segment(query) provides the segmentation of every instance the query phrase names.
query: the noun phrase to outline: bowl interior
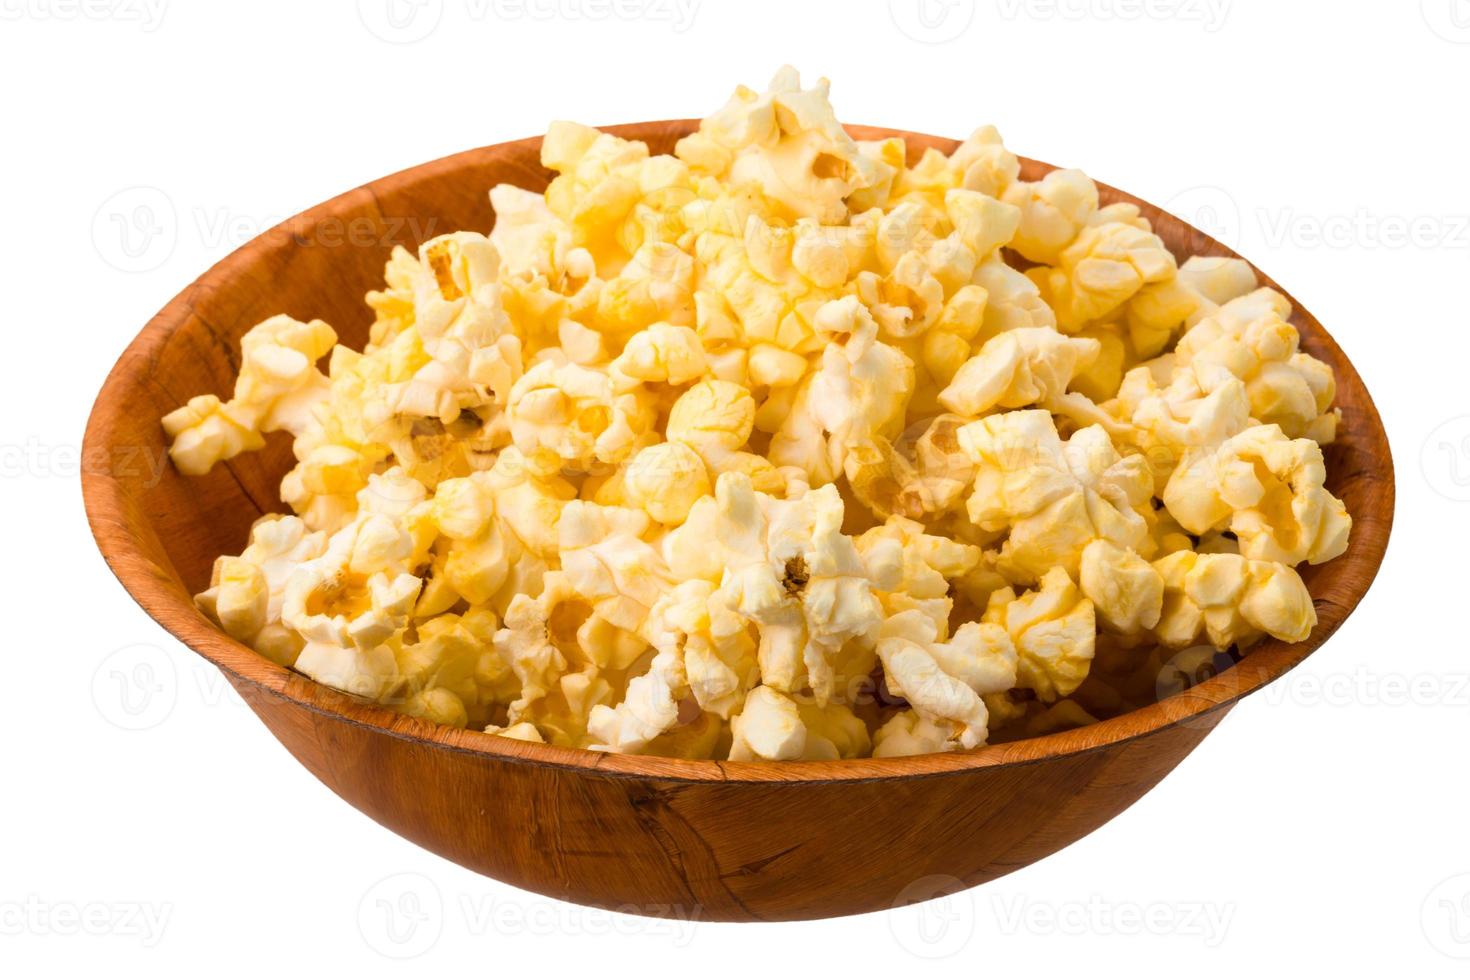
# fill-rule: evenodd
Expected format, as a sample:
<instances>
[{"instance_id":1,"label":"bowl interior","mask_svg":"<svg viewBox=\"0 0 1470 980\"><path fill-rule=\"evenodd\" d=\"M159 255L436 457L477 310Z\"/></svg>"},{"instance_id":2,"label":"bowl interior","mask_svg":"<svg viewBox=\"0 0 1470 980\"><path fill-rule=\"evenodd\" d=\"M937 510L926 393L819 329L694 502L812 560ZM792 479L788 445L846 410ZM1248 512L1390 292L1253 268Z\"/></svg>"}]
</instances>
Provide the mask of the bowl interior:
<instances>
[{"instance_id":1,"label":"bowl interior","mask_svg":"<svg viewBox=\"0 0 1470 980\"><path fill-rule=\"evenodd\" d=\"M84 482L89 518L102 551L122 582L155 619L237 680L270 688L318 710L352 714L367 724L465 749L617 772L653 772L685 778L778 778L870 778L1011 762L1096 748L1213 711L1286 671L1332 634L1366 590L1382 558L1392 517L1393 483L1387 443L1375 407L1352 365L1312 316L1292 301L1304 349L1335 367L1343 416L1340 440L1326 449L1330 489L1345 501L1356 522L1348 554L1324 565L1299 569L1318 606L1319 626L1304 644L1264 641L1233 667L1180 695L1082 729L946 756L833 763L740 764L679 762L556 749L429 725L350 698L278 667L220 633L193 607L191 596L207 586L215 556L238 553L255 518L283 509L277 485L293 462L288 435L275 434L262 451L235 458L201 477L184 477L168 464L160 417L197 393L229 394L239 365L239 339L255 323L277 313L327 320L347 346L361 348L373 317L362 296L381 285L384 265L395 244L412 250L429 237L460 229L488 231L494 223L487 190L501 181L540 191L553 175L540 166L538 138L463 152L365 185L283 223L227 257L169 303L128 348L104 385L87 430ZM1176 218L1111 187L1099 185L1104 202L1136 202L1177 256L1235 253ZM668 152L697 122L679 120L608 128L619 135L646 140L653 153ZM857 138L906 137L911 161L931 147L949 152L955 140L854 125ZM1035 179L1053 167L1024 159L1023 177Z\"/></svg>"}]
</instances>

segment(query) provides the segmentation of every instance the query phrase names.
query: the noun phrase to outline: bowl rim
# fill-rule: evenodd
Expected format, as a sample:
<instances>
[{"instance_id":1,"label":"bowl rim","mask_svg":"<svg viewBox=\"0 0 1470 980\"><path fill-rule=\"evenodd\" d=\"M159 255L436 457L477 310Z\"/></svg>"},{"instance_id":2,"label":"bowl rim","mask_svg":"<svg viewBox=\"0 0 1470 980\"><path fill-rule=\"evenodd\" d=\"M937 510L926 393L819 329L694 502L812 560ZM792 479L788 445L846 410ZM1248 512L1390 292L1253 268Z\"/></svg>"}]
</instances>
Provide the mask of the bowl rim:
<instances>
[{"instance_id":1,"label":"bowl rim","mask_svg":"<svg viewBox=\"0 0 1470 980\"><path fill-rule=\"evenodd\" d=\"M601 776L676 782L837 783L933 777L996 767L1028 765L1099 751L1180 726L1213 727L1233 703L1293 669L1331 636L1366 594L1382 562L1392 525L1395 489L1390 449L1377 408L1355 368L1321 324L1271 278L1251 263L1262 285L1277 289L1291 301L1294 321L1317 346L1335 356L1338 390L1356 388L1363 417L1352 439L1373 445L1374 472L1354 473L1377 484L1371 513L1354 514L1354 532L1341 562L1366 572L1345 603L1317 597L1318 625L1308 639L1291 645L1268 637L1228 669L1180 693L1129 712L1079 728L952 753L826 761L756 762L681 759L562 748L433 724L335 690L269 660L218 630L171 581L171 575L144 556L126 519L126 493L120 480L105 468L82 467L82 489L88 521L99 549L118 581L151 618L181 642L226 673L243 698L284 699L307 711L392 737L502 763L539 766ZM237 248L180 291L127 346L103 383L89 417L83 442L83 460L109 458L121 400L109 396L141 382L155 353L192 313L190 298L196 289L225 281L255 261L256 252L359 201L364 190L376 198L400 184L455 173L492 148L513 147L522 151L539 147L540 136L458 152L382 177L307 209ZM1192 231L1199 253L1239 256L1234 250L1160 208L1104 183L1096 184L1108 200L1135 203L1151 218L1162 216ZM959 141L906 130L848 124L847 130L859 140L899 136L919 145L950 151ZM692 132L698 119L676 119L598 127L626 138L646 138L651 131ZM1035 176L1057 168L1022 156L1022 167Z\"/></svg>"}]
</instances>

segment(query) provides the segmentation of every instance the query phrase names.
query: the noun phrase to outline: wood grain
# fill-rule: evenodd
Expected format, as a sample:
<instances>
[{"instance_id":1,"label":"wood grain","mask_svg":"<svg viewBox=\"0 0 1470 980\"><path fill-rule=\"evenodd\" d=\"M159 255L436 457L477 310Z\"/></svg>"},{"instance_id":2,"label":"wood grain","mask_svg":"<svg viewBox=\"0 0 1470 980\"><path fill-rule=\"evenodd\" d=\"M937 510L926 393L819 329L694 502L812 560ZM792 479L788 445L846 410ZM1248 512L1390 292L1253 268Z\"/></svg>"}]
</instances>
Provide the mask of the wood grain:
<instances>
[{"instance_id":1,"label":"wood grain","mask_svg":"<svg viewBox=\"0 0 1470 980\"><path fill-rule=\"evenodd\" d=\"M494 221L486 192L499 181L542 190L551 175L538 164L538 137L464 152L378 180L311 209L243 246L182 292L148 323L118 361L97 398L85 437L83 487L89 522L102 553L122 584L154 620L220 669L290 752L338 795L392 830L466 867L547 895L646 914L737 920L797 919L864 912L993 879L1074 842L1129 806L1188 754L1236 700L1286 673L1334 633L1366 592L1383 558L1393 516L1394 484L1389 448L1377 411L1356 370L1318 321L1293 301L1305 349L1334 366L1343 421L1339 442L1328 448L1329 484L1356 520L1347 554L1303 572L1318 611L1318 626L1303 643L1264 642L1229 670L1169 699L1081 729L948 755L832 762L752 763L674 760L561 749L435 726L328 689L270 662L225 636L196 610L190 596L206 585L215 555L238 552L255 517L281 508L276 485L292 461L286 437L197 479L182 477L165 461L160 417L197 392L230 392L242 333L275 312L327 319L349 346L361 347L371 318L361 296L379 285L389 251L456 229L488 230ZM1135 202L1176 254L1234 254L1223 245L1145 202L1100 184L1103 200ZM696 121L677 120L609 128L665 153ZM953 140L872 127L849 127L856 138L906 137L912 159L928 147L953 150ZM1052 167L1025 159L1022 175L1034 180ZM277 854L265 828L258 841L234 843Z\"/></svg>"}]
</instances>

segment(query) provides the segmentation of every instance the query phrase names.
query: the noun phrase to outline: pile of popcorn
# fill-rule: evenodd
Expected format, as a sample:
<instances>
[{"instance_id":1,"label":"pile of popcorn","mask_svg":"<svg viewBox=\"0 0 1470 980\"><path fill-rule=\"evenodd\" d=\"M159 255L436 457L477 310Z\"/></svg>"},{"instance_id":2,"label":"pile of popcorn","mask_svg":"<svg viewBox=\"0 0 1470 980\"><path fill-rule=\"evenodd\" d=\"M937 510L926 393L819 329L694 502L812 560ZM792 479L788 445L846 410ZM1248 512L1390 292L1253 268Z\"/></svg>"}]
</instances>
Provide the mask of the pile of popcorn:
<instances>
[{"instance_id":1,"label":"pile of popcorn","mask_svg":"<svg viewBox=\"0 0 1470 980\"><path fill-rule=\"evenodd\" d=\"M1264 636L1303 641L1315 626L1314 604L1294 566L1329 560L1345 551L1352 519L1324 485L1323 451L1338 425L1331 368L1301 350L1287 303L1238 259L1174 257L1133 205L1101 205L1095 184L1077 169L1026 182L993 127L979 129L949 156L929 149L910 167L903 140L853 141L835 119L825 79L808 89L785 67L763 94L742 87L669 155L572 122L551 125L540 158L557 175L543 195L504 184L489 191L497 219L490 235L458 231L391 255L365 350L342 347L329 324L275 315L247 333L233 398L200 395L163 419L178 470L195 475L288 431L297 461L280 488L294 514L260 518L240 556L221 557L198 604L230 637L324 684L435 722L564 746L692 758L789 761L944 752L983 745L994 731L1044 732L1090 722L1106 696L1082 697L1095 656L1157 667L1158 651L1243 649Z\"/></svg>"}]
</instances>

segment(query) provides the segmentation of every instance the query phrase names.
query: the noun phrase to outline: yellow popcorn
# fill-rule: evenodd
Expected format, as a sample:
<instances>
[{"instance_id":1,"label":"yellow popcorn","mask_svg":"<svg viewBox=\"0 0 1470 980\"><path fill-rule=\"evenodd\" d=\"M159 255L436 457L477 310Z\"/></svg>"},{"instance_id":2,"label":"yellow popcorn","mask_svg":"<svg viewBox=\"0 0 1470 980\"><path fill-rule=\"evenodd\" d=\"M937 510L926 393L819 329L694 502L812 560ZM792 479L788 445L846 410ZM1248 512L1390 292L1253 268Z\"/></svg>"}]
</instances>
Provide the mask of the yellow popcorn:
<instances>
[{"instance_id":1,"label":"yellow popcorn","mask_svg":"<svg viewBox=\"0 0 1470 980\"><path fill-rule=\"evenodd\" d=\"M463 410L504 403L512 384L521 373L521 342L503 308L499 278L499 256L488 238L471 232L458 232L428 241L419 249L419 267L413 273L414 332L428 360L405 381L388 384L383 391L386 407L395 415L437 419L444 423L453 422Z\"/></svg>"},{"instance_id":2,"label":"yellow popcorn","mask_svg":"<svg viewBox=\"0 0 1470 980\"><path fill-rule=\"evenodd\" d=\"M588 722L595 706L615 704L626 683L626 672L647 646L639 638L608 628L605 620L588 613L588 603L565 574L554 570L546 574L538 597L520 594L511 601L502 628L494 634L495 653L511 668L519 685L519 694L506 706L509 725L530 722L549 743L582 748L589 743Z\"/></svg>"},{"instance_id":3,"label":"yellow popcorn","mask_svg":"<svg viewBox=\"0 0 1470 980\"><path fill-rule=\"evenodd\" d=\"M982 331L986 338L1006 331L1024 327L1053 327L1057 325L1057 315L1043 297L1040 289L1030 277L1008 265L1000 256L993 256L978 265L973 276L975 284L984 289L986 298L983 308Z\"/></svg>"},{"instance_id":4,"label":"yellow popcorn","mask_svg":"<svg viewBox=\"0 0 1470 980\"><path fill-rule=\"evenodd\" d=\"M1179 266L1178 277L1191 288L1217 306L1252 292L1257 288L1258 280L1250 265L1242 259L1213 256L1193 256Z\"/></svg>"},{"instance_id":5,"label":"yellow popcorn","mask_svg":"<svg viewBox=\"0 0 1470 980\"><path fill-rule=\"evenodd\" d=\"M197 394L162 419L177 470L194 475L289 432L295 462L279 486L290 514L261 517L240 554L221 556L196 604L227 636L316 681L429 722L564 748L759 762L956 752L1086 725L1153 697L1157 668L1173 649L1246 647L1268 635L1293 643L1311 635L1316 613L1295 565L1331 560L1346 550L1352 519L1328 489L1323 451L1340 422L1331 368L1304 352L1287 303L1242 260L1171 253L1137 205L1101 203L1097 186L1078 169L1028 180L993 126L978 128L949 154L894 138L854 141L836 119L825 78L806 89L788 66L761 93L742 87L669 153L570 121L550 124L540 159L555 175L543 194L505 183L488 189L495 223L394 248L365 304L373 320L361 351L342 346L326 323L275 315L245 333L232 394Z\"/></svg>"},{"instance_id":6,"label":"yellow popcorn","mask_svg":"<svg viewBox=\"0 0 1470 980\"><path fill-rule=\"evenodd\" d=\"M715 486L721 521L718 543L704 541L706 551L723 552L719 586L711 602L757 625L759 637L758 660L763 683L778 690L792 693L810 686L818 704L826 704L836 687L835 659L847 641L864 635L881 620L881 609L854 540L841 532L844 507L832 484L780 500L754 490L744 476L725 473Z\"/></svg>"},{"instance_id":7,"label":"yellow popcorn","mask_svg":"<svg viewBox=\"0 0 1470 980\"><path fill-rule=\"evenodd\" d=\"M327 544L326 533L309 531L298 517L272 516L259 520L251 529L250 542L238 558L222 557L215 562L210 588L195 597L197 605L231 636L276 662L290 667L302 647L300 636L280 622L285 588L296 566L321 555Z\"/></svg>"},{"instance_id":8,"label":"yellow popcorn","mask_svg":"<svg viewBox=\"0 0 1470 980\"><path fill-rule=\"evenodd\" d=\"M955 727L952 723L932 721L924 718L916 710L911 709L895 714L876 731L873 737L873 757L881 758L940 753L955 751L961 747L955 736Z\"/></svg>"},{"instance_id":9,"label":"yellow popcorn","mask_svg":"<svg viewBox=\"0 0 1470 980\"><path fill-rule=\"evenodd\" d=\"M573 246L571 229L547 205L544 196L505 183L490 189L490 200L497 219L488 239L496 249L506 276L529 279L541 276L555 287L567 277L587 279L593 271L590 254Z\"/></svg>"},{"instance_id":10,"label":"yellow popcorn","mask_svg":"<svg viewBox=\"0 0 1470 980\"><path fill-rule=\"evenodd\" d=\"M1098 191L1091 179L1077 169L1053 170L1037 182L1016 181L1004 189L1003 200L1019 209L1019 225L1011 245L1028 260L1043 265L1058 265L1061 251L1072 242L1098 209Z\"/></svg>"},{"instance_id":11,"label":"yellow popcorn","mask_svg":"<svg viewBox=\"0 0 1470 980\"><path fill-rule=\"evenodd\" d=\"M529 458L546 452L573 466L585 469L595 461L610 463L622 462L634 451L653 423L653 407L635 391L616 392L613 380L606 371L545 359L526 372L510 390L507 415L511 436L517 448Z\"/></svg>"},{"instance_id":12,"label":"yellow popcorn","mask_svg":"<svg viewBox=\"0 0 1470 980\"><path fill-rule=\"evenodd\" d=\"M640 633L651 607L669 587L669 572L657 550L640 538L649 530L650 519L645 512L573 500L562 509L558 523L558 546L564 579L590 605L594 615L628 633ZM588 650L595 661L602 650Z\"/></svg>"},{"instance_id":13,"label":"yellow popcorn","mask_svg":"<svg viewBox=\"0 0 1470 980\"><path fill-rule=\"evenodd\" d=\"M891 694L905 698L921 718L936 725L952 725L953 733L948 739L967 749L984 743L988 735L988 711L980 696L1009 690L1017 684L1017 652L1007 631L994 623L966 623L951 639L943 640L934 621L914 609L889 618L880 629L877 647Z\"/></svg>"},{"instance_id":14,"label":"yellow popcorn","mask_svg":"<svg viewBox=\"0 0 1470 980\"><path fill-rule=\"evenodd\" d=\"M163 418L164 429L173 441L169 453L180 471L193 476L207 472L217 462L263 446L262 434L285 429L296 436L307 430L314 407L328 395L328 380L316 367L316 362L336 344L336 333L322 321L301 322L281 314L260 323L241 338L243 361L232 399L224 404L215 395L198 396Z\"/></svg>"},{"instance_id":15,"label":"yellow popcorn","mask_svg":"<svg viewBox=\"0 0 1470 980\"><path fill-rule=\"evenodd\" d=\"M489 725L483 730L488 734L492 734L507 738L544 744L545 740L541 735L534 724L527 722L522 722L517 724L503 727L495 725Z\"/></svg>"},{"instance_id":16,"label":"yellow popcorn","mask_svg":"<svg viewBox=\"0 0 1470 980\"><path fill-rule=\"evenodd\" d=\"M1294 565L1304 561L1315 564L1335 558L1346 549L1352 522L1342 502L1324 488L1326 473L1320 445L1309 439L1288 439L1278 425L1254 426L1226 440L1217 448L1188 455L1165 487L1162 500L1183 527L1195 535L1228 528L1238 539L1240 552L1245 558Z\"/></svg>"},{"instance_id":17,"label":"yellow popcorn","mask_svg":"<svg viewBox=\"0 0 1470 980\"><path fill-rule=\"evenodd\" d=\"M545 198L548 209L571 229L573 247L586 249L603 279L614 277L644 244L666 244L683 229L678 216L681 208L695 198L687 166L670 156L651 157L646 146L570 122L553 122L542 144L541 163L559 174L547 189Z\"/></svg>"},{"instance_id":18,"label":"yellow popcorn","mask_svg":"<svg viewBox=\"0 0 1470 980\"><path fill-rule=\"evenodd\" d=\"M1212 379L1213 390L1203 388L1198 375L1189 370L1174 370L1171 356L1134 368L1125 375L1115 398L1102 407L1126 422L1114 428L1126 441L1138 446L1150 463L1157 485L1165 485L1180 461L1191 451L1213 448L1250 425L1250 403L1243 383L1233 377Z\"/></svg>"},{"instance_id":19,"label":"yellow popcorn","mask_svg":"<svg viewBox=\"0 0 1470 980\"><path fill-rule=\"evenodd\" d=\"M732 741L729 758L735 761L752 761L827 760L851 757L865 752L869 746L867 731L860 720L845 706L833 704L822 707L806 704L799 705L789 697L769 687L762 686L750 691L742 711L731 721Z\"/></svg>"},{"instance_id":20,"label":"yellow popcorn","mask_svg":"<svg viewBox=\"0 0 1470 980\"><path fill-rule=\"evenodd\" d=\"M1054 311L1060 328L1070 332L1116 311L1148 284L1165 282L1174 278L1177 272L1175 261L1158 237L1146 230L1124 222L1116 221L1085 227L1073 242L1061 250L1056 267L1039 266L1029 273Z\"/></svg>"},{"instance_id":21,"label":"yellow popcorn","mask_svg":"<svg viewBox=\"0 0 1470 980\"><path fill-rule=\"evenodd\" d=\"M739 86L725 107L702 122L698 132L681 140L676 152L680 158L712 176L726 178L731 184L754 183L796 217L815 218L825 224L838 224L848 214L843 198L878 180L877 167L864 156L837 120L828 101L829 81L821 78L813 89L802 90L798 73L788 66L776 72L766 93L760 94Z\"/></svg>"},{"instance_id":22,"label":"yellow popcorn","mask_svg":"<svg viewBox=\"0 0 1470 980\"><path fill-rule=\"evenodd\" d=\"M884 611L891 616L910 611L919 611L933 623L937 632L946 632L953 603L949 594L951 582L965 576L981 562L981 548L926 533L922 523L893 515L882 525L869 529L857 539L856 546L868 569Z\"/></svg>"},{"instance_id":23,"label":"yellow popcorn","mask_svg":"<svg viewBox=\"0 0 1470 980\"><path fill-rule=\"evenodd\" d=\"M1121 456L1100 426L1080 430L1063 443L1049 413L1038 409L990 416L959 429L960 444L978 464L968 510L971 521L982 530L1010 530L1001 552L1001 564L1023 584L1037 581L1052 568L1076 575L1084 548L1095 539L1106 539L1122 547L1137 548L1146 540L1148 526L1145 511L1153 491L1153 481L1144 459L1139 455Z\"/></svg>"},{"instance_id":24,"label":"yellow popcorn","mask_svg":"<svg viewBox=\"0 0 1470 980\"><path fill-rule=\"evenodd\" d=\"M1052 327L1020 328L1000 334L986 343L978 354L961 366L951 382L937 397L943 406L963 416L978 416L996 407L1009 409L1040 405L1060 414L1069 406L1085 404L1077 399L1066 400L1067 388L1078 374L1096 360L1101 351L1101 343L1095 339L1066 337Z\"/></svg>"},{"instance_id":25,"label":"yellow popcorn","mask_svg":"<svg viewBox=\"0 0 1470 980\"><path fill-rule=\"evenodd\" d=\"M1250 560L1234 554L1200 554L1181 550L1156 561L1154 566L1164 581L1163 611L1154 633L1160 642L1172 648L1186 648L1205 640L1221 651L1233 645L1245 648L1265 634L1293 643L1308 638L1317 620L1310 596L1295 569L1277 562Z\"/></svg>"},{"instance_id":26,"label":"yellow popcorn","mask_svg":"<svg viewBox=\"0 0 1470 980\"><path fill-rule=\"evenodd\" d=\"M1095 611L1092 602L1082 595L1065 570L1057 566L1041 577L1038 590L1017 597L1014 590L1007 588L992 594L983 622L1001 626L1011 636L1017 655L1017 686L1034 691L1039 699L1050 703L1073 692L1086 676L1095 650Z\"/></svg>"},{"instance_id":27,"label":"yellow popcorn","mask_svg":"<svg viewBox=\"0 0 1470 980\"><path fill-rule=\"evenodd\" d=\"M1157 624L1162 609L1163 582L1157 570L1135 552L1099 538L1086 546L1081 556L1079 582L1082 592L1093 604L1098 618L1110 628L1123 635L1137 635Z\"/></svg>"},{"instance_id":28,"label":"yellow popcorn","mask_svg":"<svg viewBox=\"0 0 1470 980\"><path fill-rule=\"evenodd\" d=\"M903 422L903 406L913 387L913 363L897 349L877 340L877 324L854 295L825 304L815 315L816 330L830 340L822 355L821 367L805 381L782 427L773 435L768 456L774 464L802 467L816 481L832 480L846 468L849 447L868 444L878 437L892 437Z\"/></svg>"},{"instance_id":29,"label":"yellow popcorn","mask_svg":"<svg viewBox=\"0 0 1470 980\"><path fill-rule=\"evenodd\" d=\"M671 385L683 385L704 375L709 367L698 335L691 328L656 322L631 337L621 354L611 362L608 369L618 390L630 390L643 383L665 383Z\"/></svg>"},{"instance_id":30,"label":"yellow popcorn","mask_svg":"<svg viewBox=\"0 0 1470 980\"><path fill-rule=\"evenodd\" d=\"M1328 365L1299 350L1299 333L1286 319L1291 310L1284 297L1270 289L1263 288L1231 300L1198 322L1181 338L1171 356L1180 369L1186 368L1198 376L1201 387L1212 389L1232 376L1245 384L1253 418L1265 424L1277 424L1291 438L1305 437L1326 445L1334 439L1339 413L1329 407L1335 396L1335 380Z\"/></svg>"},{"instance_id":31,"label":"yellow popcorn","mask_svg":"<svg viewBox=\"0 0 1470 980\"><path fill-rule=\"evenodd\" d=\"M677 526L683 523L696 502L712 492L705 461L688 445L678 442L666 442L647 447L639 452L629 464L623 476L624 492L629 503L642 508L653 519L668 526Z\"/></svg>"}]
</instances>

